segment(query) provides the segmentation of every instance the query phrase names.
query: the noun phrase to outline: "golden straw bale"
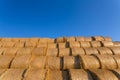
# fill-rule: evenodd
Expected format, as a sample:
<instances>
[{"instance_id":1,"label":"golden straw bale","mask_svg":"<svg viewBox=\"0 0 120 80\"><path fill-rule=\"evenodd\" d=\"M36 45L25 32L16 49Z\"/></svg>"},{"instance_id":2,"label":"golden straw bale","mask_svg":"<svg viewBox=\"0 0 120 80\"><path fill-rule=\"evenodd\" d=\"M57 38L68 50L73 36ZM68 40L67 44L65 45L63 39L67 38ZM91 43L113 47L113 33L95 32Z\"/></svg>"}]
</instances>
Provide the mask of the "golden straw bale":
<instances>
[{"instance_id":1,"label":"golden straw bale","mask_svg":"<svg viewBox=\"0 0 120 80\"><path fill-rule=\"evenodd\" d=\"M31 58L29 67L32 68L39 68L44 69L45 67L46 61L46 57L44 56L32 56Z\"/></svg>"},{"instance_id":2,"label":"golden straw bale","mask_svg":"<svg viewBox=\"0 0 120 80\"><path fill-rule=\"evenodd\" d=\"M22 80L24 71L26 69L8 69L4 74L0 76L0 80Z\"/></svg>"},{"instance_id":3,"label":"golden straw bale","mask_svg":"<svg viewBox=\"0 0 120 80\"><path fill-rule=\"evenodd\" d=\"M65 38L67 42L71 42L75 41L75 37L67 37Z\"/></svg>"},{"instance_id":4,"label":"golden straw bale","mask_svg":"<svg viewBox=\"0 0 120 80\"><path fill-rule=\"evenodd\" d=\"M49 69L54 70L58 70L62 69L62 62L60 57L51 57L51 56L47 58L47 63L46 68Z\"/></svg>"},{"instance_id":5,"label":"golden straw bale","mask_svg":"<svg viewBox=\"0 0 120 80\"><path fill-rule=\"evenodd\" d=\"M113 42L114 47L120 47L120 42Z\"/></svg>"},{"instance_id":6,"label":"golden straw bale","mask_svg":"<svg viewBox=\"0 0 120 80\"><path fill-rule=\"evenodd\" d=\"M25 76L23 80L45 80L45 76L47 71L44 69L34 68L30 68L26 71Z\"/></svg>"},{"instance_id":7,"label":"golden straw bale","mask_svg":"<svg viewBox=\"0 0 120 80\"><path fill-rule=\"evenodd\" d=\"M84 48L86 54L88 55L95 54L99 54L96 48L92 48L88 47L90 48L86 47L88 48Z\"/></svg>"},{"instance_id":8,"label":"golden straw bale","mask_svg":"<svg viewBox=\"0 0 120 80\"><path fill-rule=\"evenodd\" d=\"M56 38L55 41L57 43L61 43L65 42L65 38L63 37L58 37L60 38Z\"/></svg>"},{"instance_id":9,"label":"golden straw bale","mask_svg":"<svg viewBox=\"0 0 120 80\"><path fill-rule=\"evenodd\" d=\"M84 41L93 41L92 37L84 37Z\"/></svg>"},{"instance_id":10,"label":"golden straw bale","mask_svg":"<svg viewBox=\"0 0 120 80\"><path fill-rule=\"evenodd\" d=\"M44 56L46 52L46 48L40 47L42 48L34 48L32 52L32 55Z\"/></svg>"},{"instance_id":11,"label":"golden straw bale","mask_svg":"<svg viewBox=\"0 0 120 80\"><path fill-rule=\"evenodd\" d=\"M38 38L30 38L30 43L32 41L37 43L40 39Z\"/></svg>"},{"instance_id":12,"label":"golden straw bale","mask_svg":"<svg viewBox=\"0 0 120 80\"><path fill-rule=\"evenodd\" d=\"M46 56L58 56L58 49L56 48L48 48L46 54Z\"/></svg>"},{"instance_id":13,"label":"golden straw bale","mask_svg":"<svg viewBox=\"0 0 120 80\"><path fill-rule=\"evenodd\" d=\"M69 42L69 47L71 48L76 47L80 48L80 43L78 42L73 41L75 42Z\"/></svg>"},{"instance_id":14,"label":"golden straw bale","mask_svg":"<svg viewBox=\"0 0 120 80\"><path fill-rule=\"evenodd\" d=\"M67 43L58 43L58 48L67 48Z\"/></svg>"},{"instance_id":15,"label":"golden straw bale","mask_svg":"<svg viewBox=\"0 0 120 80\"><path fill-rule=\"evenodd\" d=\"M112 72L106 69L94 69L89 71L91 72L91 73L94 80L119 80Z\"/></svg>"},{"instance_id":16,"label":"golden straw bale","mask_svg":"<svg viewBox=\"0 0 120 80\"><path fill-rule=\"evenodd\" d=\"M11 42L12 40L12 38L2 38L1 41L6 42Z\"/></svg>"},{"instance_id":17,"label":"golden straw bale","mask_svg":"<svg viewBox=\"0 0 120 80\"><path fill-rule=\"evenodd\" d=\"M112 47L113 46L113 42L109 41L101 41L102 46L107 47Z\"/></svg>"},{"instance_id":18,"label":"golden straw bale","mask_svg":"<svg viewBox=\"0 0 120 80\"><path fill-rule=\"evenodd\" d=\"M22 48L24 47L25 43L26 42L17 42L16 44L15 42L15 47Z\"/></svg>"},{"instance_id":19,"label":"golden straw bale","mask_svg":"<svg viewBox=\"0 0 120 80\"><path fill-rule=\"evenodd\" d=\"M47 43L55 43L55 39L49 38L48 37Z\"/></svg>"},{"instance_id":20,"label":"golden straw bale","mask_svg":"<svg viewBox=\"0 0 120 80\"><path fill-rule=\"evenodd\" d=\"M11 64L11 68L27 68L30 62L30 60L31 56L29 55L18 55L17 57L16 55Z\"/></svg>"},{"instance_id":21,"label":"golden straw bale","mask_svg":"<svg viewBox=\"0 0 120 80\"><path fill-rule=\"evenodd\" d=\"M13 56L1 55L0 56L0 68L9 68L10 66L10 64L13 58Z\"/></svg>"},{"instance_id":22,"label":"golden straw bale","mask_svg":"<svg viewBox=\"0 0 120 80\"><path fill-rule=\"evenodd\" d=\"M3 43L1 41L0 43L0 47L2 47Z\"/></svg>"},{"instance_id":23,"label":"golden straw bale","mask_svg":"<svg viewBox=\"0 0 120 80\"><path fill-rule=\"evenodd\" d=\"M25 42L25 47L36 47L37 43L33 41L31 41L27 42L29 41Z\"/></svg>"},{"instance_id":24,"label":"golden straw bale","mask_svg":"<svg viewBox=\"0 0 120 80\"><path fill-rule=\"evenodd\" d=\"M112 38L108 37L104 37L104 40L107 41L112 41Z\"/></svg>"},{"instance_id":25,"label":"golden straw bale","mask_svg":"<svg viewBox=\"0 0 120 80\"><path fill-rule=\"evenodd\" d=\"M77 69L81 67L80 64L80 62L78 61L80 61L78 57L70 56L65 56L63 59L64 63L63 61L63 69Z\"/></svg>"},{"instance_id":26,"label":"golden straw bale","mask_svg":"<svg viewBox=\"0 0 120 80\"><path fill-rule=\"evenodd\" d=\"M70 80L93 80L92 77L89 73L82 69L70 69L69 72L70 76Z\"/></svg>"},{"instance_id":27,"label":"golden straw bale","mask_svg":"<svg viewBox=\"0 0 120 80\"><path fill-rule=\"evenodd\" d=\"M115 60L117 64L117 67L120 68L120 55L112 55L112 56Z\"/></svg>"},{"instance_id":28,"label":"golden straw bale","mask_svg":"<svg viewBox=\"0 0 120 80\"><path fill-rule=\"evenodd\" d=\"M0 55L4 54L4 52L5 52L7 48L0 48Z\"/></svg>"},{"instance_id":29,"label":"golden straw bale","mask_svg":"<svg viewBox=\"0 0 120 80\"><path fill-rule=\"evenodd\" d=\"M92 41L90 42L92 47L101 47L101 42L99 41Z\"/></svg>"},{"instance_id":30,"label":"golden straw bale","mask_svg":"<svg viewBox=\"0 0 120 80\"><path fill-rule=\"evenodd\" d=\"M93 36L93 39L96 41L104 41L104 37L100 36Z\"/></svg>"},{"instance_id":31,"label":"golden straw bale","mask_svg":"<svg viewBox=\"0 0 120 80\"><path fill-rule=\"evenodd\" d=\"M19 38L20 42L25 42L30 41L30 38Z\"/></svg>"},{"instance_id":32,"label":"golden straw bale","mask_svg":"<svg viewBox=\"0 0 120 80\"><path fill-rule=\"evenodd\" d=\"M0 69L0 77L4 72L8 69Z\"/></svg>"},{"instance_id":33,"label":"golden straw bale","mask_svg":"<svg viewBox=\"0 0 120 80\"><path fill-rule=\"evenodd\" d=\"M95 55L98 59L100 62L101 68L104 69L113 69L117 68L117 66L116 62L112 56L110 55Z\"/></svg>"},{"instance_id":34,"label":"golden straw bale","mask_svg":"<svg viewBox=\"0 0 120 80\"><path fill-rule=\"evenodd\" d=\"M83 55L85 55L85 52L83 48L71 48L72 56Z\"/></svg>"},{"instance_id":35,"label":"golden straw bale","mask_svg":"<svg viewBox=\"0 0 120 80\"><path fill-rule=\"evenodd\" d=\"M2 47L8 47L6 48L13 47L14 47L15 43L15 42L8 41L6 42L1 43L3 44Z\"/></svg>"},{"instance_id":36,"label":"golden straw bale","mask_svg":"<svg viewBox=\"0 0 120 80\"><path fill-rule=\"evenodd\" d=\"M60 48L59 51L59 56L61 57L65 56L69 56L70 54L70 48Z\"/></svg>"},{"instance_id":37,"label":"golden straw bale","mask_svg":"<svg viewBox=\"0 0 120 80\"><path fill-rule=\"evenodd\" d=\"M8 48L4 51L3 55L16 55L18 48L13 47L15 48Z\"/></svg>"},{"instance_id":38,"label":"golden straw bale","mask_svg":"<svg viewBox=\"0 0 120 80\"><path fill-rule=\"evenodd\" d=\"M112 49L113 54L116 54L114 55L119 54L120 54L120 47L110 47L111 51Z\"/></svg>"},{"instance_id":39,"label":"golden straw bale","mask_svg":"<svg viewBox=\"0 0 120 80\"><path fill-rule=\"evenodd\" d=\"M57 44L55 43L48 43L47 48L57 48Z\"/></svg>"},{"instance_id":40,"label":"golden straw bale","mask_svg":"<svg viewBox=\"0 0 120 80\"><path fill-rule=\"evenodd\" d=\"M80 36L78 37L76 37L76 41L84 41L84 37Z\"/></svg>"},{"instance_id":41,"label":"golden straw bale","mask_svg":"<svg viewBox=\"0 0 120 80\"><path fill-rule=\"evenodd\" d=\"M47 48L47 43L39 43L38 42L37 47L42 47Z\"/></svg>"},{"instance_id":42,"label":"golden straw bale","mask_svg":"<svg viewBox=\"0 0 120 80\"><path fill-rule=\"evenodd\" d=\"M90 42L86 41L81 41L80 43L81 47L91 47Z\"/></svg>"},{"instance_id":43,"label":"golden straw bale","mask_svg":"<svg viewBox=\"0 0 120 80\"><path fill-rule=\"evenodd\" d=\"M12 41L15 42L19 42L20 41L19 38L12 38Z\"/></svg>"},{"instance_id":44,"label":"golden straw bale","mask_svg":"<svg viewBox=\"0 0 120 80\"><path fill-rule=\"evenodd\" d=\"M17 55L31 55L33 48L19 48L17 51Z\"/></svg>"},{"instance_id":45,"label":"golden straw bale","mask_svg":"<svg viewBox=\"0 0 120 80\"><path fill-rule=\"evenodd\" d=\"M82 55L81 57L80 55L80 60L81 64L84 69L99 69L100 68L100 64L98 60L95 56L89 55Z\"/></svg>"},{"instance_id":46,"label":"golden straw bale","mask_svg":"<svg viewBox=\"0 0 120 80\"><path fill-rule=\"evenodd\" d=\"M101 47L97 48L97 49L100 55L101 54L113 54L113 53L109 48L105 47Z\"/></svg>"}]
</instances>

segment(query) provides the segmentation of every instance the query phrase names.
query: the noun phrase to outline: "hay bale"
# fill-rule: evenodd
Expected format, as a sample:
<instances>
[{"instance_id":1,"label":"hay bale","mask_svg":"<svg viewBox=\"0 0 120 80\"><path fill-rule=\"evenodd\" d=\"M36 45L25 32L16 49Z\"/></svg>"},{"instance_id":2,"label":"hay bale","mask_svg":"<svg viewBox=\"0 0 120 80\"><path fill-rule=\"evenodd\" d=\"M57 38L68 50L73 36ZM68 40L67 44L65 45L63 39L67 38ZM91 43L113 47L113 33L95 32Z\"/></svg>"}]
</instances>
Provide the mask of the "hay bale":
<instances>
[{"instance_id":1,"label":"hay bale","mask_svg":"<svg viewBox=\"0 0 120 80\"><path fill-rule=\"evenodd\" d=\"M19 42L29 42L30 40L30 38L17 38L21 41Z\"/></svg>"},{"instance_id":2,"label":"hay bale","mask_svg":"<svg viewBox=\"0 0 120 80\"><path fill-rule=\"evenodd\" d=\"M24 47L25 43L26 42L17 42L16 44L15 42L15 47L22 48Z\"/></svg>"},{"instance_id":3,"label":"hay bale","mask_svg":"<svg viewBox=\"0 0 120 80\"><path fill-rule=\"evenodd\" d=\"M107 47L112 47L113 46L113 42L109 41L101 41L102 46Z\"/></svg>"},{"instance_id":4,"label":"hay bale","mask_svg":"<svg viewBox=\"0 0 120 80\"><path fill-rule=\"evenodd\" d=\"M88 55L95 54L99 54L96 48L90 48L86 47L88 48L84 48L86 54Z\"/></svg>"},{"instance_id":5,"label":"hay bale","mask_svg":"<svg viewBox=\"0 0 120 80\"><path fill-rule=\"evenodd\" d=\"M77 57L69 56L65 56L63 59L63 69L77 69L81 67L80 65L79 58Z\"/></svg>"},{"instance_id":6,"label":"hay bale","mask_svg":"<svg viewBox=\"0 0 120 80\"><path fill-rule=\"evenodd\" d=\"M78 42L73 41L75 42L69 42L69 47L71 48L76 47L80 48L80 43Z\"/></svg>"},{"instance_id":7,"label":"hay bale","mask_svg":"<svg viewBox=\"0 0 120 80\"><path fill-rule=\"evenodd\" d=\"M101 47L97 48L97 49L100 55L101 54L107 54L110 55L108 54L112 55L114 53L108 48L104 47Z\"/></svg>"},{"instance_id":8,"label":"hay bale","mask_svg":"<svg viewBox=\"0 0 120 80\"><path fill-rule=\"evenodd\" d=\"M49 43L47 46L47 48L57 48L57 44L55 43Z\"/></svg>"},{"instance_id":9,"label":"hay bale","mask_svg":"<svg viewBox=\"0 0 120 80\"><path fill-rule=\"evenodd\" d=\"M50 38L40 38L39 43L54 43L54 39Z\"/></svg>"},{"instance_id":10,"label":"hay bale","mask_svg":"<svg viewBox=\"0 0 120 80\"><path fill-rule=\"evenodd\" d=\"M86 41L80 41L81 48L82 47L91 47L90 42Z\"/></svg>"},{"instance_id":11,"label":"hay bale","mask_svg":"<svg viewBox=\"0 0 120 80\"><path fill-rule=\"evenodd\" d=\"M120 47L120 42L116 42L118 41L114 42L113 41L113 46L116 47Z\"/></svg>"},{"instance_id":12,"label":"hay bale","mask_svg":"<svg viewBox=\"0 0 120 80\"><path fill-rule=\"evenodd\" d=\"M25 76L23 80L45 80L45 76L47 71L44 69L35 68L31 68L27 70Z\"/></svg>"},{"instance_id":13,"label":"hay bale","mask_svg":"<svg viewBox=\"0 0 120 80\"><path fill-rule=\"evenodd\" d=\"M84 69L99 69L100 68L100 64L97 58L91 55L92 56L88 55L85 55L83 56L84 55L80 56L80 60L81 64Z\"/></svg>"},{"instance_id":14,"label":"hay bale","mask_svg":"<svg viewBox=\"0 0 120 80\"><path fill-rule=\"evenodd\" d=\"M108 48L111 49L113 53L113 54L117 55L115 54L120 54L120 47L112 47Z\"/></svg>"},{"instance_id":15,"label":"hay bale","mask_svg":"<svg viewBox=\"0 0 120 80\"><path fill-rule=\"evenodd\" d=\"M41 39L37 38L30 38L30 42L34 42L39 43L37 42Z\"/></svg>"},{"instance_id":16,"label":"hay bale","mask_svg":"<svg viewBox=\"0 0 120 80\"><path fill-rule=\"evenodd\" d=\"M56 48L48 48L46 54L46 56L58 56L58 49Z\"/></svg>"},{"instance_id":17,"label":"hay bale","mask_svg":"<svg viewBox=\"0 0 120 80\"><path fill-rule=\"evenodd\" d=\"M70 80L93 80L92 77L89 73L82 69L70 69L69 72L70 76Z\"/></svg>"},{"instance_id":18,"label":"hay bale","mask_svg":"<svg viewBox=\"0 0 120 80\"><path fill-rule=\"evenodd\" d=\"M3 42L2 45L2 47L11 48L9 47L14 47L15 43L16 42L12 42L8 41L7 42Z\"/></svg>"},{"instance_id":19,"label":"hay bale","mask_svg":"<svg viewBox=\"0 0 120 80\"><path fill-rule=\"evenodd\" d=\"M117 64L117 68L120 68L120 55L112 55L112 56L115 60Z\"/></svg>"},{"instance_id":20,"label":"hay bale","mask_svg":"<svg viewBox=\"0 0 120 80\"><path fill-rule=\"evenodd\" d=\"M4 74L0 76L0 80L22 80L24 71L26 69L8 69Z\"/></svg>"},{"instance_id":21,"label":"hay bale","mask_svg":"<svg viewBox=\"0 0 120 80\"><path fill-rule=\"evenodd\" d=\"M0 77L4 72L8 69L0 69Z\"/></svg>"},{"instance_id":22,"label":"hay bale","mask_svg":"<svg viewBox=\"0 0 120 80\"><path fill-rule=\"evenodd\" d=\"M3 42L0 42L0 46L1 48L3 44L1 43Z\"/></svg>"},{"instance_id":23,"label":"hay bale","mask_svg":"<svg viewBox=\"0 0 120 80\"><path fill-rule=\"evenodd\" d=\"M96 41L104 41L104 37L100 36L93 36L93 39Z\"/></svg>"},{"instance_id":24,"label":"hay bale","mask_svg":"<svg viewBox=\"0 0 120 80\"><path fill-rule=\"evenodd\" d=\"M47 58L47 63L46 68L49 69L54 70L58 70L62 69L62 63L64 62L62 62L60 57L51 57L51 56Z\"/></svg>"},{"instance_id":25,"label":"hay bale","mask_svg":"<svg viewBox=\"0 0 120 80\"><path fill-rule=\"evenodd\" d=\"M37 47L41 47L40 48L42 47L47 48L47 43L39 43L38 42Z\"/></svg>"},{"instance_id":26,"label":"hay bale","mask_svg":"<svg viewBox=\"0 0 120 80\"><path fill-rule=\"evenodd\" d=\"M31 55L33 48L19 48L17 51L17 55Z\"/></svg>"},{"instance_id":27,"label":"hay bale","mask_svg":"<svg viewBox=\"0 0 120 80\"><path fill-rule=\"evenodd\" d=\"M20 42L19 38L12 38L12 41L15 42Z\"/></svg>"},{"instance_id":28,"label":"hay bale","mask_svg":"<svg viewBox=\"0 0 120 80\"><path fill-rule=\"evenodd\" d=\"M14 55L15 56L17 52L18 48L14 48L16 47L12 48L8 48L4 51L3 55Z\"/></svg>"},{"instance_id":29,"label":"hay bale","mask_svg":"<svg viewBox=\"0 0 120 80\"><path fill-rule=\"evenodd\" d=\"M18 55L17 57L16 55L11 64L11 68L28 68L30 61L31 56L29 55Z\"/></svg>"},{"instance_id":30,"label":"hay bale","mask_svg":"<svg viewBox=\"0 0 120 80\"><path fill-rule=\"evenodd\" d=\"M75 37L67 37L65 38L67 42L71 42L75 41Z\"/></svg>"},{"instance_id":31,"label":"hay bale","mask_svg":"<svg viewBox=\"0 0 120 80\"><path fill-rule=\"evenodd\" d=\"M92 47L101 47L101 42L99 41L92 41L90 42Z\"/></svg>"},{"instance_id":32,"label":"hay bale","mask_svg":"<svg viewBox=\"0 0 120 80\"><path fill-rule=\"evenodd\" d=\"M92 37L84 37L84 41L93 41Z\"/></svg>"},{"instance_id":33,"label":"hay bale","mask_svg":"<svg viewBox=\"0 0 120 80\"><path fill-rule=\"evenodd\" d=\"M29 67L32 68L37 68L44 69L45 67L46 61L46 57L44 56L32 56L31 58Z\"/></svg>"},{"instance_id":34,"label":"hay bale","mask_svg":"<svg viewBox=\"0 0 120 80\"><path fill-rule=\"evenodd\" d=\"M94 80L119 80L112 72L106 69L94 69L89 71L91 72L91 73Z\"/></svg>"},{"instance_id":35,"label":"hay bale","mask_svg":"<svg viewBox=\"0 0 120 80\"><path fill-rule=\"evenodd\" d=\"M10 67L10 64L13 58L13 56L1 55L0 56L0 68L1 68L5 69Z\"/></svg>"},{"instance_id":36,"label":"hay bale","mask_svg":"<svg viewBox=\"0 0 120 80\"><path fill-rule=\"evenodd\" d=\"M0 48L0 55L1 55L5 52L7 48Z\"/></svg>"},{"instance_id":37,"label":"hay bale","mask_svg":"<svg viewBox=\"0 0 120 80\"><path fill-rule=\"evenodd\" d=\"M55 41L57 43L61 43L65 42L65 38L63 37L58 37L60 38L56 38Z\"/></svg>"},{"instance_id":38,"label":"hay bale","mask_svg":"<svg viewBox=\"0 0 120 80\"><path fill-rule=\"evenodd\" d=\"M59 51L59 56L61 57L65 56L69 56L70 54L70 48L60 48Z\"/></svg>"},{"instance_id":39,"label":"hay bale","mask_svg":"<svg viewBox=\"0 0 120 80\"><path fill-rule=\"evenodd\" d=\"M48 37L47 43L55 43L55 39L49 38Z\"/></svg>"},{"instance_id":40,"label":"hay bale","mask_svg":"<svg viewBox=\"0 0 120 80\"><path fill-rule=\"evenodd\" d=\"M101 68L104 69L113 69L117 68L117 65L114 59L111 55L95 55L98 59L100 62Z\"/></svg>"},{"instance_id":41,"label":"hay bale","mask_svg":"<svg viewBox=\"0 0 120 80\"><path fill-rule=\"evenodd\" d=\"M83 55L85 55L85 52L83 48L71 48L72 56Z\"/></svg>"},{"instance_id":42,"label":"hay bale","mask_svg":"<svg viewBox=\"0 0 120 80\"><path fill-rule=\"evenodd\" d=\"M43 56L45 56L46 50L47 49L42 47L40 48L34 48L32 51L32 55Z\"/></svg>"},{"instance_id":43,"label":"hay bale","mask_svg":"<svg viewBox=\"0 0 120 80\"><path fill-rule=\"evenodd\" d=\"M67 43L58 43L58 48L67 48Z\"/></svg>"},{"instance_id":44,"label":"hay bale","mask_svg":"<svg viewBox=\"0 0 120 80\"><path fill-rule=\"evenodd\" d=\"M12 40L12 38L1 38L1 41L4 42L11 42Z\"/></svg>"},{"instance_id":45,"label":"hay bale","mask_svg":"<svg viewBox=\"0 0 120 80\"><path fill-rule=\"evenodd\" d=\"M117 77L118 78L120 79L120 69L113 69L112 71Z\"/></svg>"},{"instance_id":46,"label":"hay bale","mask_svg":"<svg viewBox=\"0 0 120 80\"><path fill-rule=\"evenodd\" d=\"M112 41L112 38L108 37L104 37L104 40L107 41Z\"/></svg>"},{"instance_id":47,"label":"hay bale","mask_svg":"<svg viewBox=\"0 0 120 80\"><path fill-rule=\"evenodd\" d=\"M28 41L30 42L25 42L25 47L36 47L37 43L33 41Z\"/></svg>"},{"instance_id":48,"label":"hay bale","mask_svg":"<svg viewBox=\"0 0 120 80\"><path fill-rule=\"evenodd\" d=\"M79 37L81 36L77 37L76 36L76 41L84 41L84 37Z\"/></svg>"}]
</instances>

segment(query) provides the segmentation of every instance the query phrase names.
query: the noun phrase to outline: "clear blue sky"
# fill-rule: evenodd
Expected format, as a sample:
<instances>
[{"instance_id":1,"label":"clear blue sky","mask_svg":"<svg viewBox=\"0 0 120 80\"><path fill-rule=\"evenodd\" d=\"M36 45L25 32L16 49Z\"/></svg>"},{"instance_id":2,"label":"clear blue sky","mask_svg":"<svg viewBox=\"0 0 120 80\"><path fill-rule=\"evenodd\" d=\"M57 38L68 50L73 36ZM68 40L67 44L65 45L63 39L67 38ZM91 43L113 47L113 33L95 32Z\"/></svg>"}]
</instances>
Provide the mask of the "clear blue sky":
<instances>
[{"instance_id":1,"label":"clear blue sky","mask_svg":"<svg viewBox=\"0 0 120 80\"><path fill-rule=\"evenodd\" d=\"M120 0L0 0L0 37L49 37L53 38L63 36L92 36L97 35L110 36L114 39L112 40L119 40L120 42Z\"/></svg>"}]
</instances>

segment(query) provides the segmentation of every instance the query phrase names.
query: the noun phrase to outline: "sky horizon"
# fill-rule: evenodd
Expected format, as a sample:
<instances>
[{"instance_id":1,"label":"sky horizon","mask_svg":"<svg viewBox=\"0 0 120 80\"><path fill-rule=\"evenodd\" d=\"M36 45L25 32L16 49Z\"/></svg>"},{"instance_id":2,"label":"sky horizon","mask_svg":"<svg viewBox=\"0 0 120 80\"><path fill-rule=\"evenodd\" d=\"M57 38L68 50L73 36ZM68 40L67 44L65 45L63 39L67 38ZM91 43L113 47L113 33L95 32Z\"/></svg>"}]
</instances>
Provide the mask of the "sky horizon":
<instances>
[{"instance_id":1,"label":"sky horizon","mask_svg":"<svg viewBox=\"0 0 120 80\"><path fill-rule=\"evenodd\" d=\"M115 41L120 41L120 35L119 37L120 31L120 0L74 0L43 0L45 1L37 0L0 0L0 37L46 37L53 38L65 36L100 36L109 36Z\"/></svg>"}]
</instances>

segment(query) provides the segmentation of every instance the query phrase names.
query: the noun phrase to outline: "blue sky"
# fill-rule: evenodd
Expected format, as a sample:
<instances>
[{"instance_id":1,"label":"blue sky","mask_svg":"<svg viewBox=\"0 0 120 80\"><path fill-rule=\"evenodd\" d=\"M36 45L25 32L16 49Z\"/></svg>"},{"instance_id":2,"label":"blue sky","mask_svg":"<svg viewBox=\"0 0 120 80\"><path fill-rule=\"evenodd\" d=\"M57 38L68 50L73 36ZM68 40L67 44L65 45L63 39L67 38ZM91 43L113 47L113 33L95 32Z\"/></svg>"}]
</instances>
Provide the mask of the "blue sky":
<instances>
[{"instance_id":1,"label":"blue sky","mask_svg":"<svg viewBox=\"0 0 120 80\"><path fill-rule=\"evenodd\" d=\"M114 39L112 40L120 40L120 0L0 0L0 37L49 37L54 38L62 36L92 36L97 35L110 36Z\"/></svg>"}]
</instances>

